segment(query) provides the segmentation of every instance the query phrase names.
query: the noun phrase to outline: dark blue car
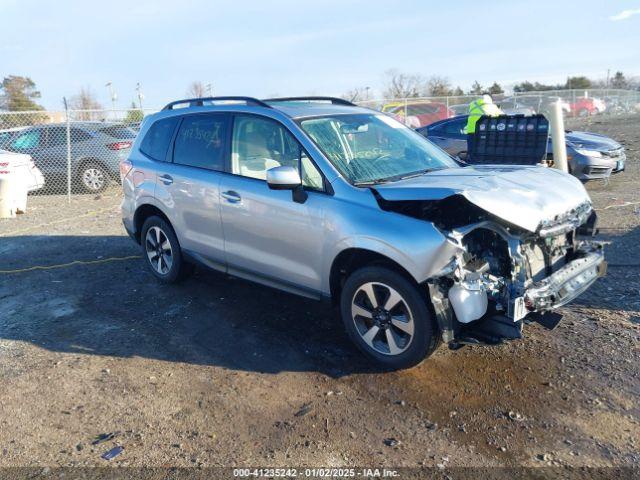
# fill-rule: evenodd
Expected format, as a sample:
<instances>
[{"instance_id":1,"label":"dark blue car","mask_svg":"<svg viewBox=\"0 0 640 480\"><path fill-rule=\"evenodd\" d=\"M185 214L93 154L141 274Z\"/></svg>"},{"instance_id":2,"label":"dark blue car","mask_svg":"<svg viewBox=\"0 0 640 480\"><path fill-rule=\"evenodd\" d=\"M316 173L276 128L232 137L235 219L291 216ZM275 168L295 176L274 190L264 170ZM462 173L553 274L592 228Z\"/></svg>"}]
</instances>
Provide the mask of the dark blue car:
<instances>
[{"instance_id":1,"label":"dark blue car","mask_svg":"<svg viewBox=\"0 0 640 480\"><path fill-rule=\"evenodd\" d=\"M602 135L586 132L566 131L566 137L567 155L570 172L580 180L602 179L624 170L626 157L624 147L614 140ZM463 115L452 118L445 119L416 130L453 156L458 156L465 161L467 146L465 129L467 122L468 115ZM549 139L547 151L547 161L553 158L551 139Z\"/></svg>"}]
</instances>

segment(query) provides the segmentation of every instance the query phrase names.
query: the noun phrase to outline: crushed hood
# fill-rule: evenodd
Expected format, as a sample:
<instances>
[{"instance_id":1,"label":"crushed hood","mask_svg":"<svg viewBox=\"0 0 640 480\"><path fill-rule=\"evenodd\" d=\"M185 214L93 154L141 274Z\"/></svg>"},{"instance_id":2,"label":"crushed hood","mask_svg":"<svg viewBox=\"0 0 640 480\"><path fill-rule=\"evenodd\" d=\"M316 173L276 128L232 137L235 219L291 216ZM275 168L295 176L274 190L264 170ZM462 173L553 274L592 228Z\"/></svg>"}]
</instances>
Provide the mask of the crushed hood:
<instances>
[{"instance_id":1,"label":"crushed hood","mask_svg":"<svg viewBox=\"0 0 640 480\"><path fill-rule=\"evenodd\" d=\"M480 208L518 227L535 232L542 222L551 222L591 200L583 185L576 178L555 169L537 166L472 166L474 167L453 168L431 172L417 177L375 186L376 191L386 201L439 200L454 195L461 195Z\"/></svg>"}]
</instances>

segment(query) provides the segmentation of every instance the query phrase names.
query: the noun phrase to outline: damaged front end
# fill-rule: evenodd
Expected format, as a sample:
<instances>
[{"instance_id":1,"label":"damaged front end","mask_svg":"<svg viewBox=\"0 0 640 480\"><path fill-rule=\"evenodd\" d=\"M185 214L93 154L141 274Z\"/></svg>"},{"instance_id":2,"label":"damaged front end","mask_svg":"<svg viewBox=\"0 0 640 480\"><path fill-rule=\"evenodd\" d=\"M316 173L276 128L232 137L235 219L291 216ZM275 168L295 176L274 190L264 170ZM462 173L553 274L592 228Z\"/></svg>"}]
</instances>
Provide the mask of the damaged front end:
<instances>
[{"instance_id":1,"label":"damaged front end","mask_svg":"<svg viewBox=\"0 0 640 480\"><path fill-rule=\"evenodd\" d=\"M604 275L606 268L602 245L586 237L595 235L596 214L587 200L569 211L550 220L540 221L534 232L505 221L479 208L460 196L452 196L442 200L389 202L379 198L383 208L430 221L457 247L457 252L445 268L426 281L443 338L452 349L467 344L498 344L505 340L522 338L522 323L535 321L550 329L555 327L561 318L557 308L573 300L591 286L598 277Z\"/></svg>"}]
</instances>

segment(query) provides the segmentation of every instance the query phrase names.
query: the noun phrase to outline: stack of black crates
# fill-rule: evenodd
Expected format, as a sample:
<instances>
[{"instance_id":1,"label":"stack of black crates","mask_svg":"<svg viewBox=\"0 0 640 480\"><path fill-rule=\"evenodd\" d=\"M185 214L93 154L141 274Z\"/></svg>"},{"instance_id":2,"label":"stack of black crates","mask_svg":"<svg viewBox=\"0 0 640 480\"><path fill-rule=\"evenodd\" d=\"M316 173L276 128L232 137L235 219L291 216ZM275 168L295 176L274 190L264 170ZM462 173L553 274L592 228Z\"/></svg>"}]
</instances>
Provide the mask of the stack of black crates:
<instances>
[{"instance_id":1,"label":"stack of black crates","mask_svg":"<svg viewBox=\"0 0 640 480\"><path fill-rule=\"evenodd\" d=\"M541 163L546 158L549 133L549 123L546 117L542 115L525 116L521 115L501 115L496 117L482 116L477 122L471 151L468 152L467 163L476 164L506 164L533 165Z\"/></svg>"}]
</instances>

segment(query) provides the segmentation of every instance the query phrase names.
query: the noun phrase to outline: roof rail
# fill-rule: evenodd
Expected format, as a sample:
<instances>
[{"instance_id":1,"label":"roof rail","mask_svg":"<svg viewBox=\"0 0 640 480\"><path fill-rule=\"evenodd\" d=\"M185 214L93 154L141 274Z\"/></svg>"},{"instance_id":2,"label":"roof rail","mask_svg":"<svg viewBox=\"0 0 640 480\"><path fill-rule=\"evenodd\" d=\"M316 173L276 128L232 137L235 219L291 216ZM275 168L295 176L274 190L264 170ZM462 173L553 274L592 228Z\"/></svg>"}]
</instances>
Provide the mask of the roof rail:
<instances>
[{"instance_id":1,"label":"roof rail","mask_svg":"<svg viewBox=\"0 0 640 480\"><path fill-rule=\"evenodd\" d=\"M332 104L348 106L358 106L353 103L341 98L325 96L302 96L298 97L291 97L271 98L262 100L265 102L307 102L322 101L329 102Z\"/></svg>"},{"instance_id":2,"label":"roof rail","mask_svg":"<svg viewBox=\"0 0 640 480\"><path fill-rule=\"evenodd\" d=\"M248 105L259 106L268 108L272 108L269 105L262 101L252 97L238 96L218 96L216 97L208 97L184 99L171 102L165 106L162 110L173 110L175 105L185 104L189 104L189 107L199 106L203 106L205 102L228 101L235 101L244 102Z\"/></svg>"}]
</instances>

